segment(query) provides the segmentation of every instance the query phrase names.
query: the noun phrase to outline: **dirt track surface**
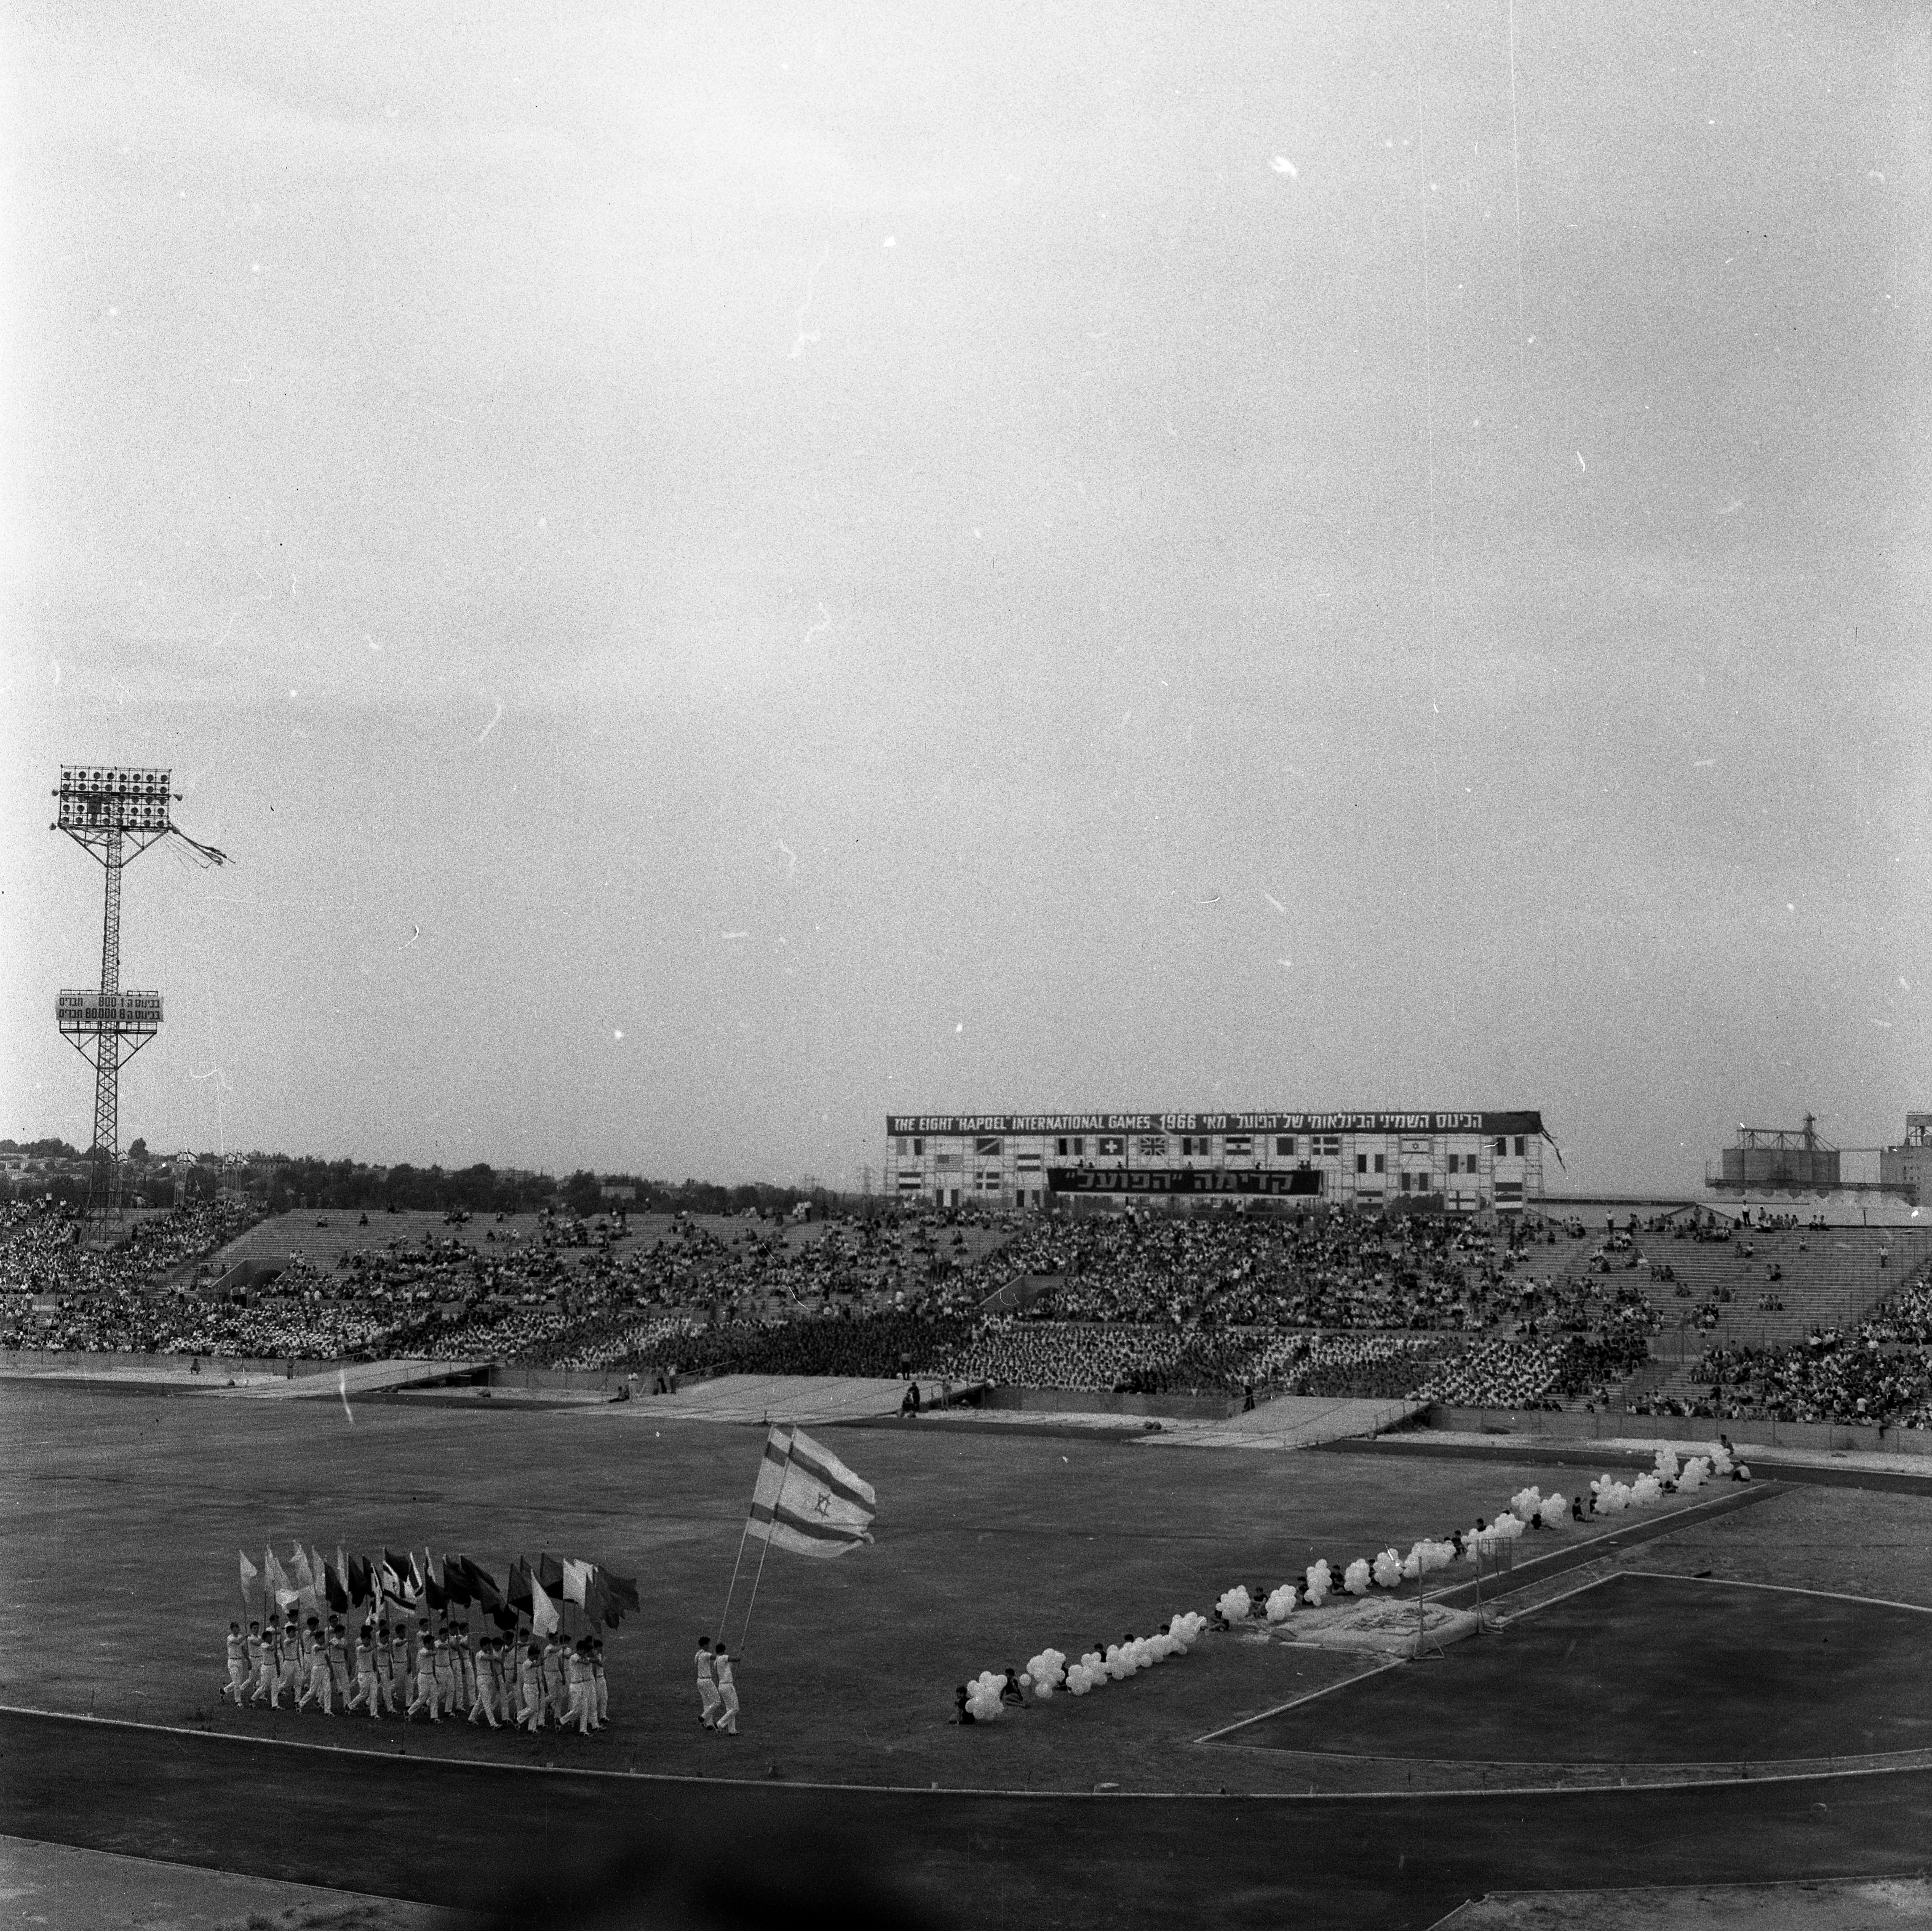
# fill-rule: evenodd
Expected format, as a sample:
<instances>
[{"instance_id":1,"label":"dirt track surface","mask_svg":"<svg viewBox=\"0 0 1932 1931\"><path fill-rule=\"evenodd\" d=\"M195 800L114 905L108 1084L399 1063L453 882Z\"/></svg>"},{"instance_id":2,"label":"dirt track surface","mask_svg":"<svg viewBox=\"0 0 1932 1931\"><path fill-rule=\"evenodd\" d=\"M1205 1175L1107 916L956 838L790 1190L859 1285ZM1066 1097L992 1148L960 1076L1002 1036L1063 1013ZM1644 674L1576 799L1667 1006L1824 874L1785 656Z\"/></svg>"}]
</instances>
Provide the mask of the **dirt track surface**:
<instances>
[{"instance_id":1,"label":"dirt track surface","mask_svg":"<svg viewBox=\"0 0 1932 1931\"><path fill-rule=\"evenodd\" d=\"M1932 1839L1932 1772L1718 1788L1508 1797L1360 1799L1041 1797L812 1791L773 1785L548 1775L415 1758L366 1757L36 1716L0 1715L0 1829L14 1834L483 1910L499 1907L524 1883L556 1892L628 1856L649 1875L674 1863L743 1867L794 1847L822 1882L861 1869L908 1904L910 1923L1174 1926L1229 1912L1244 1923L1347 1922L1420 1931L1461 1902L1491 1890L1628 1883L1720 1883L1916 1869Z\"/></svg>"}]
</instances>

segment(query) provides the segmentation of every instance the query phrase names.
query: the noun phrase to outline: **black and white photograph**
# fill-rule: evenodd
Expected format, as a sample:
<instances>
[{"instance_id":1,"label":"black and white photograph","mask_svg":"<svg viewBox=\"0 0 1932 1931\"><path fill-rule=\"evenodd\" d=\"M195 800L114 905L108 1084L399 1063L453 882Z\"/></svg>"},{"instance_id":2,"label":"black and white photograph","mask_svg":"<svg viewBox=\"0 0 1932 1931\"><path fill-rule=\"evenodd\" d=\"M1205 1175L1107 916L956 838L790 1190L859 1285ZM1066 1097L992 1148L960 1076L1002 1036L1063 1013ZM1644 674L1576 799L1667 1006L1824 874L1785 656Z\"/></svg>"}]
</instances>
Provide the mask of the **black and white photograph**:
<instances>
[{"instance_id":1,"label":"black and white photograph","mask_svg":"<svg viewBox=\"0 0 1932 1931\"><path fill-rule=\"evenodd\" d=\"M1932 1918L1932 9L1913 0L1041 0L0 1L0 1931L1894 1931Z\"/></svg>"}]
</instances>

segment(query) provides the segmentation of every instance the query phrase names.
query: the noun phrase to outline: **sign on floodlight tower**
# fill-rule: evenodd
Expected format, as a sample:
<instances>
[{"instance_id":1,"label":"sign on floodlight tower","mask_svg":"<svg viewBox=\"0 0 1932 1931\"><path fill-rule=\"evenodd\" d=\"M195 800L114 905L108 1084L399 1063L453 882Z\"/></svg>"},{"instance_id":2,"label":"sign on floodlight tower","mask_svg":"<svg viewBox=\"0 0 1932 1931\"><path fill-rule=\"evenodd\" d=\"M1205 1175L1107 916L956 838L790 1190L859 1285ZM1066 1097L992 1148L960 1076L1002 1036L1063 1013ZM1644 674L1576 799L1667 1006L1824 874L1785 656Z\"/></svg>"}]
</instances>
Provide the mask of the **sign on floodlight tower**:
<instances>
[{"instance_id":1,"label":"sign on floodlight tower","mask_svg":"<svg viewBox=\"0 0 1932 1931\"><path fill-rule=\"evenodd\" d=\"M56 830L66 833L102 864L105 874L105 907L100 990L63 990L57 996L57 1022L60 1032L96 1069L88 1212L107 1218L118 1217L121 1193L118 1140L118 1074L122 1065L156 1035L161 1022L162 1002L159 991L122 991L118 984L122 869L129 860L170 834L180 839L204 865L225 863L225 854L190 839L171 821L171 770L145 767L65 765L61 767Z\"/></svg>"}]
</instances>

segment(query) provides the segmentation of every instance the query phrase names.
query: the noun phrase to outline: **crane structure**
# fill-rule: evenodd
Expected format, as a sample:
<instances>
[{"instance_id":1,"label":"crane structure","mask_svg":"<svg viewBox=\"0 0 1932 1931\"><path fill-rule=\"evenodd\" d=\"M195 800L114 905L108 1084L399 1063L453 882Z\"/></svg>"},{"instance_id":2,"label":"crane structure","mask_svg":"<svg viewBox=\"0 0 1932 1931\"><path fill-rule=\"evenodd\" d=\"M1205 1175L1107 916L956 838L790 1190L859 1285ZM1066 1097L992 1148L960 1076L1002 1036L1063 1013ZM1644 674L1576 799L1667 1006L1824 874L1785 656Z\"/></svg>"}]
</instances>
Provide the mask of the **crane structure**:
<instances>
[{"instance_id":1,"label":"crane structure","mask_svg":"<svg viewBox=\"0 0 1932 1931\"><path fill-rule=\"evenodd\" d=\"M62 990L56 996L56 1020L60 1032L95 1069L95 1090L88 1207L89 1218L118 1219L122 1194L118 1117L118 1073L122 1065L157 1035L162 1020L162 998L158 990L123 990L119 984L122 875L125 863L164 838L176 836L204 866L225 863L226 854L187 836L172 821L170 770L102 765L62 765L53 830L66 834L102 865L105 876L105 902L99 989Z\"/></svg>"}]
</instances>

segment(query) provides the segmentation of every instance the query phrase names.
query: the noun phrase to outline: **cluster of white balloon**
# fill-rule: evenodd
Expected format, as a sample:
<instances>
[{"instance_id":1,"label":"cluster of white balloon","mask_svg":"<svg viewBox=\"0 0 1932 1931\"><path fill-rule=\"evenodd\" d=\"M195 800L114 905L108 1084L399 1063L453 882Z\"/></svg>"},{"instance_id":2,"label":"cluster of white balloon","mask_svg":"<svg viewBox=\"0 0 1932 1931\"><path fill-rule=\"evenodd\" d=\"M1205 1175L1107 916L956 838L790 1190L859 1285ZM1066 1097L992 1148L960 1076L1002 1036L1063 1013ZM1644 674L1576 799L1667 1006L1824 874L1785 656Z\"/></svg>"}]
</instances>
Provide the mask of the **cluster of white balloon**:
<instances>
[{"instance_id":1,"label":"cluster of white balloon","mask_svg":"<svg viewBox=\"0 0 1932 1931\"><path fill-rule=\"evenodd\" d=\"M1322 1608L1333 1593L1365 1598L1374 1587L1388 1591L1449 1566L1457 1557L1458 1541L1422 1538L1405 1555L1394 1546L1348 1563L1338 1576L1324 1558L1260 1599L1243 1584L1228 1589L1216 1601L1218 1615L1232 1626L1258 1618L1273 1625L1284 1622L1300 1606ZM1172 1617L1161 1632L1088 1653L1070 1666L1064 1653L1049 1647L1032 1657L1016 1680L1021 1689L1046 1701L1062 1688L1078 1697L1189 1651L1208 1625L1209 1618L1190 1611ZM1681 1463L1674 1448L1659 1448L1653 1470L1628 1484L1604 1476L1589 1484L1594 1515L1610 1515L1658 1502L1666 1492L1689 1493L1721 1476L1748 1482L1751 1473L1719 1443ZM1538 1526L1552 1530L1572 1519L1572 1503L1559 1492L1545 1497L1532 1485L1515 1493L1507 1510L1461 1533L1462 1558L1473 1563ZM980 1722L1000 1717L1008 1678L988 1669L967 1686L967 1708Z\"/></svg>"},{"instance_id":2,"label":"cluster of white balloon","mask_svg":"<svg viewBox=\"0 0 1932 1931\"><path fill-rule=\"evenodd\" d=\"M1711 1444L1704 1455L1693 1455L1681 1463L1676 1449L1666 1446L1656 1451L1653 1470L1630 1484L1614 1481L1606 1475L1590 1484L1597 1515L1615 1514L1656 1502L1665 1492L1692 1493L1716 1479L1727 1477L1746 1482L1752 1479L1749 1466L1736 1461L1722 1443Z\"/></svg>"},{"instance_id":3,"label":"cluster of white balloon","mask_svg":"<svg viewBox=\"0 0 1932 1931\"><path fill-rule=\"evenodd\" d=\"M1083 1696L1110 1682L1124 1681L1138 1671L1187 1653L1207 1626L1208 1619L1196 1611L1174 1615L1161 1631L1149 1637L1132 1638L1084 1654L1070 1666L1064 1653L1048 1647L1032 1657L1016 1679L1022 1691L1029 1690L1037 1701L1048 1701L1061 1688L1076 1697ZM967 1686L966 1708L980 1722L996 1719L1001 1713L1006 1678L988 1669Z\"/></svg>"},{"instance_id":4,"label":"cluster of white balloon","mask_svg":"<svg viewBox=\"0 0 1932 1931\"><path fill-rule=\"evenodd\" d=\"M1458 1554L1473 1564L1537 1527L1552 1530L1573 1519L1573 1503L1561 1492L1544 1497L1532 1485L1512 1495L1508 1509L1487 1524L1479 1522L1451 1540L1419 1539L1406 1555L1394 1547L1348 1563L1338 1576L1325 1558L1310 1564L1304 1572L1260 1599L1240 1584L1223 1593L1216 1604L1220 1616L1231 1626L1258 1618L1272 1624L1284 1622L1299 1607L1321 1608L1333 1593L1364 1598L1375 1588L1390 1590L1450 1566ZM1628 1485L1604 1476L1589 1485L1596 1515L1654 1503L1666 1492L1690 1493L1719 1476L1750 1480L1749 1467L1736 1463L1721 1444L1711 1444L1706 1452L1680 1463L1676 1449L1666 1446L1657 1450L1654 1469Z\"/></svg>"}]
</instances>

